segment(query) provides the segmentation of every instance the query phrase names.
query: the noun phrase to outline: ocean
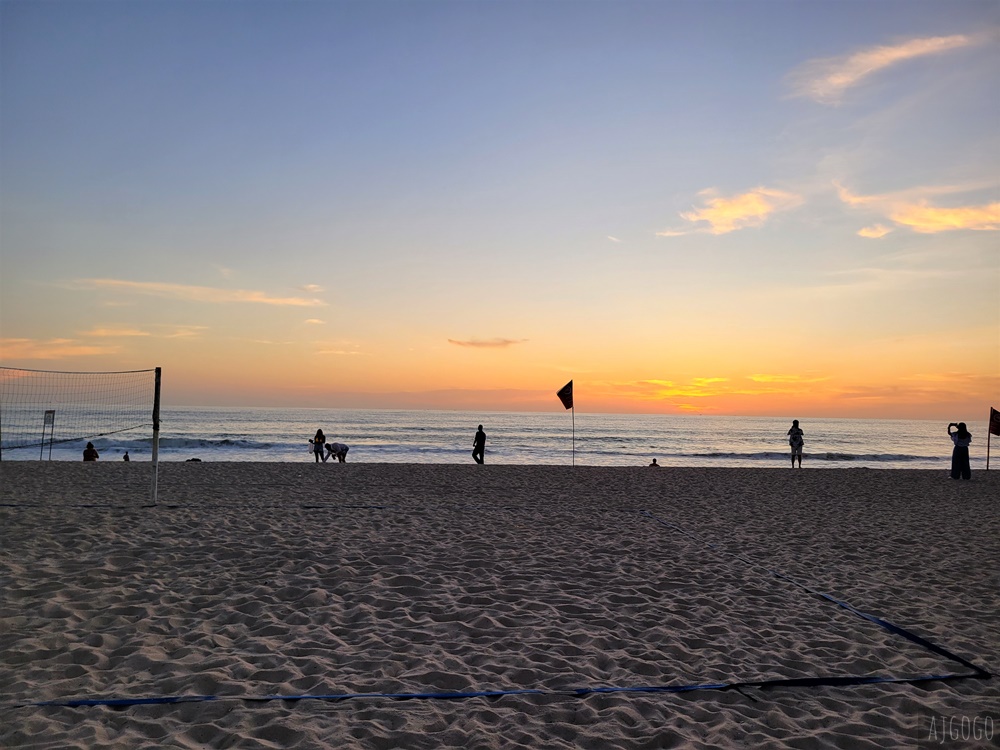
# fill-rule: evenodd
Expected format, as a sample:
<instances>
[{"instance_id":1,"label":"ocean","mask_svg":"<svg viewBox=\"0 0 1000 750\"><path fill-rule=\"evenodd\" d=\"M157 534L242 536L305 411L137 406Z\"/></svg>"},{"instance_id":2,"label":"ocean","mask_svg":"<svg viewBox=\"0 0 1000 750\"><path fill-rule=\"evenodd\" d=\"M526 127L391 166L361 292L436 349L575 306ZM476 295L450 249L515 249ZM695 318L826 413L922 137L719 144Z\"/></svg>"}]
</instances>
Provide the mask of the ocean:
<instances>
[{"instance_id":1,"label":"ocean","mask_svg":"<svg viewBox=\"0 0 1000 750\"><path fill-rule=\"evenodd\" d=\"M470 463L473 437L480 423L487 433L486 464L645 466L655 457L661 466L725 467L790 467L787 433L792 418L594 414L575 414L567 413L534 413L197 407L163 409L158 453L161 461L184 461L195 457L203 461L314 462L308 440L322 427L328 442L342 442L350 447L346 462L397 463ZM797 417L805 433L804 466L830 468L890 468L949 469L952 445L942 421L833 419ZM53 443L14 449L5 434L1 460L80 460L87 440L62 434L57 416ZM127 450L132 461L151 460L151 427L91 438L103 460L121 460ZM987 436L986 421L967 422L975 440L971 449L973 470L985 468Z\"/></svg>"}]
</instances>

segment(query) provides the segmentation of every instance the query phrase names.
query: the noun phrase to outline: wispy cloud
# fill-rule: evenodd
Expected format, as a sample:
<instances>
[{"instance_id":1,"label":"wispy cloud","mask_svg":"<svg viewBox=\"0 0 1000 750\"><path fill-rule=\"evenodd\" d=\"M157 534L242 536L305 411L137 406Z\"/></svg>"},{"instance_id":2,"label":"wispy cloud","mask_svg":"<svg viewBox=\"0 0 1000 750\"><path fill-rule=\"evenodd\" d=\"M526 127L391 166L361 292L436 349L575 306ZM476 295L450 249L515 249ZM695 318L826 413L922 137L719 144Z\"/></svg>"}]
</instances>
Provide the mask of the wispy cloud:
<instances>
[{"instance_id":1,"label":"wispy cloud","mask_svg":"<svg viewBox=\"0 0 1000 750\"><path fill-rule=\"evenodd\" d=\"M93 345L83 344L71 339L50 339L45 341L21 338L0 339L0 354L4 359L17 360L56 360L65 358L113 354L119 351L119 347L113 346Z\"/></svg>"},{"instance_id":2,"label":"wispy cloud","mask_svg":"<svg viewBox=\"0 0 1000 750\"><path fill-rule=\"evenodd\" d=\"M977 394L989 400L1000 385L1000 377L967 373L939 373L900 378L900 382L885 385L851 384L839 389L832 394L835 399L858 403L898 403L902 402L932 404L943 403Z\"/></svg>"},{"instance_id":3,"label":"wispy cloud","mask_svg":"<svg viewBox=\"0 0 1000 750\"><path fill-rule=\"evenodd\" d=\"M208 326L192 325L183 325L181 326L175 326L170 332L165 334L165 338L193 338L198 336L204 331L208 329Z\"/></svg>"},{"instance_id":4,"label":"wispy cloud","mask_svg":"<svg viewBox=\"0 0 1000 750\"><path fill-rule=\"evenodd\" d=\"M831 378L825 376L809 376L786 374L751 374L746 378L755 383L768 384L808 384L827 381Z\"/></svg>"},{"instance_id":5,"label":"wispy cloud","mask_svg":"<svg viewBox=\"0 0 1000 750\"><path fill-rule=\"evenodd\" d=\"M927 234L959 230L1000 231L1000 202L978 205L950 207L934 206L923 196L959 192L954 186L916 189L899 193L866 196L856 194L838 184L838 194L844 203L851 206L868 208L881 214L898 225L908 227L914 231ZM876 228L858 232L863 237L881 237L891 229L878 234L864 234Z\"/></svg>"},{"instance_id":6,"label":"wispy cloud","mask_svg":"<svg viewBox=\"0 0 1000 750\"><path fill-rule=\"evenodd\" d=\"M264 292L251 290L236 290L199 286L152 282L141 282L113 279L82 279L74 282L75 286L86 288L109 289L125 292L180 300L218 304L237 303L248 303L278 306L293 306L308 307L325 306L326 302L316 299L305 299L297 297L274 297Z\"/></svg>"},{"instance_id":7,"label":"wispy cloud","mask_svg":"<svg viewBox=\"0 0 1000 750\"><path fill-rule=\"evenodd\" d=\"M301 290L311 294L317 294L323 292L324 288L318 285L314 284L306 284L299 287Z\"/></svg>"},{"instance_id":8,"label":"wispy cloud","mask_svg":"<svg viewBox=\"0 0 1000 750\"><path fill-rule=\"evenodd\" d=\"M620 243L623 241L622 240L616 237L609 235L608 234L607 239L614 243Z\"/></svg>"},{"instance_id":9,"label":"wispy cloud","mask_svg":"<svg viewBox=\"0 0 1000 750\"><path fill-rule=\"evenodd\" d=\"M689 399L708 398L730 392L731 386L723 385L729 382L729 378L713 377L694 378L684 383L667 380L654 379L597 384L611 395L649 401L671 401L678 398Z\"/></svg>"},{"instance_id":10,"label":"wispy cloud","mask_svg":"<svg viewBox=\"0 0 1000 750\"><path fill-rule=\"evenodd\" d=\"M857 232L857 235L866 238L878 239L885 236L893 231L892 229L880 224L876 224L869 227L864 227Z\"/></svg>"},{"instance_id":11,"label":"wispy cloud","mask_svg":"<svg viewBox=\"0 0 1000 750\"><path fill-rule=\"evenodd\" d=\"M831 380L830 376L808 373L802 375L758 373L734 378L712 377L692 378L683 382L653 379L599 384L605 395L615 398L626 398L638 401L655 402L666 402L678 409L703 411L712 409L705 404L716 398L767 396L784 393L797 394L804 388Z\"/></svg>"},{"instance_id":12,"label":"wispy cloud","mask_svg":"<svg viewBox=\"0 0 1000 750\"><path fill-rule=\"evenodd\" d=\"M162 338L189 338L199 335L202 331L207 330L206 326L189 325L185 326L154 326L159 330L155 333L137 329L127 328L99 327L79 334L83 336L99 338L119 338L152 336Z\"/></svg>"},{"instance_id":13,"label":"wispy cloud","mask_svg":"<svg viewBox=\"0 0 1000 750\"><path fill-rule=\"evenodd\" d=\"M987 39L984 35L953 35L949 36L915 38L888 45L882 45L866 48L844 56L808 60L789 73L786 79L793 96L808 98L823 104L836 104L840 102L845 92L875 73L907 61L975 45Z\"/></svg>"},{"instance_id":14,"label":"wispy cloud","mask_svg":"<svg viewBox=\"0 0 1000 750\"><path fill-rule=\"evenodd\" d=\"M925 203L898 207L889 217L894 222L911 228L918 233L935 233L962 229L982 231L1000 231L1000 201L990 204L979 206L968 206L951 208L930 206Z\"/></svg>"},{"instance_id":15,"label":"wispy cloud","mask_svg":"<svg viewBox=\"0 0 1000 750\"><path fill-rule=\"evenodd\" d=\"M481 348L505 348L522 343L526 342L528 339L517 339L495 338L494 339L482 340L477 339L465 340L448 339L449 343L460 347Z\"/></svg>"},{"instance_id":16,"label":"wispy cloud","mask_svg":"<svg viewBox=\"0 0 1000 750\"><path fill-rule=\"evenodd\" d=\"M96 328L89 331L81 333L81 335L93 337L124 337L148 336L152 335L148 332L136 329L120 328Z\"/></svg>"},{"instance_id":17,"label":"wispy cloud","mask_svg":"<svg viewBox=\"0 0 1000 750\"><path fill-rule=\"evenodd\" d=\"M802 197L791 193L761 186L744 193L729 197L721 196L712 188L701 191L698 195L703 198L704 206L688 212L682 212L680 216L695 226L677 229L670 229L657 232L657 236L681 236L693 233L707 233L719 235L746 228L753 228L762 226L772 214L798 207L803 201Z\"/></svg>"},{"instance_id":18,"label":"wispy cloud","mask_svg":"<svg viewBox=\"0 0 1000 750\"><path fill-rule=\"evenodd\" d=\"M314 354L324 356L356 356L364 354L359 343L345 338L339 339L335 338L331 340L312 342L316 349Z\"/></svg>"},{"instance_id":19,"label":"wispy cloud","mask_svg":"<svg viewBox=\"0 0 1000 750\"><path fill-rule=\"evenodd\" d=\"M966 271L935 268L912 268L900 267L890 268L866 267L831 273L827 275L828 281L814 286L802 286L787 290L788 295L808 300L841 299L848 295L865 294L884 294L892 291L938 283L950 277L961 277Z\"/></svg>"},{"instance_id":20,"label":"wispy cloud","mask_svg":"<svg viewBox=\"0 0 1000 750\"><path fill-rule=\"evenodd\" d=\"M325 325L325 321L315 318L311 318L304 321L306 324L313 325Z\"/></svg>"}]
</instances>

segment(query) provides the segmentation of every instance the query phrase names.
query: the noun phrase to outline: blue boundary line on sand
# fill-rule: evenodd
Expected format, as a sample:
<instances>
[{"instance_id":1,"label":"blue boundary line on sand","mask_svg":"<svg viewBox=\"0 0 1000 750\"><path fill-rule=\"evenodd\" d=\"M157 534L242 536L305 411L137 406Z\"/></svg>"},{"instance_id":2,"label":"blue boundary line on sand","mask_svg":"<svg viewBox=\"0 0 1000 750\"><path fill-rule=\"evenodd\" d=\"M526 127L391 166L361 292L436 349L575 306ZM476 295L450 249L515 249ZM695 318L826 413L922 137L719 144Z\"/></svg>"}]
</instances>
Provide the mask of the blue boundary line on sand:
<instances>
[{"instance_id":1,"label":"blue boundary line on sand","mask_svg":"<svg viewBox=\"0 0 1000 750\"><path fill-rule=\"evenodd\" d=\"M60 504L56 506L47 506L40 504L12 503L0 503L0 508L73 508L96 509L173 509L194 508L201 507L196 504L182 504L164 503L135 505L119 504L85 504L81 503L69 504ZM311 504L298 506L304 509L367 509L384 510L390 507L385 505L358 505L348 504L342 505L329 503L327 504Z\"/></svg>"},{"instance_id":2,"label":"blue boundary line on sand","mask_svg":"<svg viewBox=\"0 0 1000 750\"><path fill-rule=\"evenodd\" d=\"M720 554L731 556L752 567L761 567L774 576L825 600L831 602L864 619L878 625L889 632L902 637L940 656L956 662L974 671L970 674L954 675L947 675L951 678L973 678L988 679L994 676L989 671L903 628L876 616L859 610L848 603L837 599L806 584L799 582L787 575L769 568L742 555L722 550L715 544L705 540L675 524L663 520L648 511L640 511L640 514L677 531L707 546ZM882 679L881 681L909 681L903 680Z\"/></svg>"},{"instance_id":3,"label":"blue boundary line on sand","mask_svg":"<svg viewBox=\"0 0 1000 750\"><path fill-rule=\"evenodd\" d=\"M932 681L945 681L970 678L977 675L944 674L905 678L877 677L844 677L836 676L678 685L626 686L604 686L572 688L561 690L527 689L493 690L450 692L360 693L244 696L191 695L150 698L71 699L13 704L10 708L61 706L59 707L87 707L102 706L118 708L142 705L221 701L265 702L282 701L294 702L315 700L329 702L378 699L398 701L417 700L463 700L477 698L498 699L503 697L531 695L539 696L583 698L597 694L648 693L672 694L699 691L726 691L749 687L763 689L781 687L843 686L877 684L915 684Z\"/></svg>"},{"instance_id":4,"label":"blue boundary line on sand","mask_svg":"<svg viewBox=\"0 0 1000 750\"><path fill-rule=\"evenodd\" d=\"M639 514L707 546L717 553L733 557L752 567L762 567L774 576L825 600L834 603L850 612L949 660L956 662L973 671L969 673L925 675L915 677L825 676L679 685L582 687L560 690L528 689L382 693L353 693L313 695L215 696L184 695L153 698L66 699L12 704L11 708L60 706L65 707L81 707L102 706L120 708L142 705L204 702L225 700L251 702L318 700L332 702L364 699L407 700L462 700L476 698L495 699L510 696L534 695L584 698L596 694L635 693L680 693L698 691L726 691L749 687L762 689L784 687L846 686L876 684L916 684L934 681L949 681L961 679L989 679L994 675L985 669L903 628L876 616L861 611L847 603L736 553L728 552L677 525L660 518L643 509ZM383 506L362 506L376 508Z\"/></svg>"}]
</instances>

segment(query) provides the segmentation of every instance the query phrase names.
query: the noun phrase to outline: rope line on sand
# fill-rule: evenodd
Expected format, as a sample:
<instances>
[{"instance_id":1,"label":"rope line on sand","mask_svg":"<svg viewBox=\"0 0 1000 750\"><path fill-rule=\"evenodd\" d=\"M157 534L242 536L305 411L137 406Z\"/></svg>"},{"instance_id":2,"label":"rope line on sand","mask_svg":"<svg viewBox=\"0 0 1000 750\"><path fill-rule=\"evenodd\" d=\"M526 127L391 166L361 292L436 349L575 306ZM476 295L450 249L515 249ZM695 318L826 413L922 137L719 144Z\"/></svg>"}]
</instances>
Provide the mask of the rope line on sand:
<instances>
[{"instance_id":1,"label":"rope line on sand","mask_svg":"<svg viewBox=\"0 0 1000 750\"><path fill-rule=\"evenodd\" d=\"M789 576L739 554L721 549L715 544L705 540L677 525L662 519L649 512L644 510L640 514L677 531L705 545L719 553L733 557L752 567L762 567L770 574L827 601L831 602L864 619L878 625L889 632L902 637L932 652L952 661L956 662L974 671L968 674L948 675L950 679L965 678L973 678L988 679L993 676L989 671L941 647L914 633L874 615L859 610L848 603L840 600L809 585L798 581ZM878 681L899 681L886 679Z\"/></svg>"},{"instance_id":2,"label":"rope line on sand","mask_svg":"<svg viewBox=\"0 0 1000 750\"><path fill-rule=\"evenodd\" d=\"M475 698L497 699L502 697L532 695L537 696L583 698L597 694L646 693L672 694L699 691L727 691L750 687L762 689L787 687L845 686L875 684L915 684L932 681L946 681L966 678L974 675L944 674L905 678L862 676L833 676L679 685L628 686L603 686L572 688L560 690L528 689L379 693L357 693L247 696L243 695L185 695L154 698L122 698L64 699L14 704L11 708L56 706L65 707L89 707L102 706L118 708L142 705L221 701L263 702L316 700L330 702L379 699L399 701L416 700L463 700Z\"/></svg>"},{"instance_id":3,"label":"rope line on sand","mask_svg":"<svg viewBox=\"0 0 1000 750\"><path fill-rule=\"evenodd\" d=\"M53 505L47 506L40 504L10 503L0 503L0 508L23 508L40 509L61 508L110 509L124 510L155 509L179 509L204 507L204 505L158 503L154 505L145 503L140 505L122 504L92 504L82 503ZM311 510L320 509L358 509L385 510L390 506L380 505L332 504L311 504L298 506L302 508Z\"/></svg>"}]
</instances>

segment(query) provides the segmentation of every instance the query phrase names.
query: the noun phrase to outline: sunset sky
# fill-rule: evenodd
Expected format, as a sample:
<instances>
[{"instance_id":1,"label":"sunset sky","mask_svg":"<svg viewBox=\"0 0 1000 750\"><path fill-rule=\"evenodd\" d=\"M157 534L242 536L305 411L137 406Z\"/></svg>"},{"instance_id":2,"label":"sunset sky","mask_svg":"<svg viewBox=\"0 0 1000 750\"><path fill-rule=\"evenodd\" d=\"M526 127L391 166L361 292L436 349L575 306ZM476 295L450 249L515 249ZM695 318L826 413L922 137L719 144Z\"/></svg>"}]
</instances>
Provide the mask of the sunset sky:
<instances>
[{"instance_id":1,"label":"sunset sky","mask_svg":"<svg viewBox=\"0 0 1000 750\"><path fill-rule=\"evenodd\" d=\"M1000 401L1000 7L996 0L839 2L729 1L262 1L1 2L0 15L0 365L84 372L162 367L165 404L562 411L554 392L573 378L578 411L919 418L980 420Z\"/></svg>"}]
</instances>

